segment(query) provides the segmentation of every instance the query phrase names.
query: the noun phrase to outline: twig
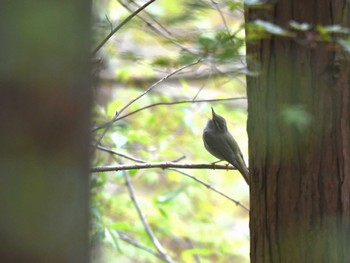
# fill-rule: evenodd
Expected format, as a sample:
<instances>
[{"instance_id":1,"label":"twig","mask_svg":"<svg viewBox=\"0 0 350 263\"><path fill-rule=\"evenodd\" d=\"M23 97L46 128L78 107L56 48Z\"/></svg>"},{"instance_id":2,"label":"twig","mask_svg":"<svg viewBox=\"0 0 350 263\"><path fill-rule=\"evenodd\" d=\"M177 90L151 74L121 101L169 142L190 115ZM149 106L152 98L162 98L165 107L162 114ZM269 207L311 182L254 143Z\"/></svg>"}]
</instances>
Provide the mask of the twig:
<instances>
[{"instance_id":1,"label":"twig","mask_svg":"<svg viewBox=\"0 0 350 263\"><path fill-rule=\"evenodd\" d=\"M168 30L150 14L149 13L145 11L144 13L155 23L166 32L164 33L156 27L154 26L150 23L143 17L139 14L138 17L145 23L155 32L162 36L163 37L182 50L190 54L198 59L199 55L192 51L188 48L180 43L176 40L174 38L170 31ZM222 72L217 66L213 66L211 62L209 61L205 61L204 59L204 63L211 67L215 69L219 74L226 75L231 78L233 78L236 76L231 74ZM131 12L132 12L131 8L120 1L118 2L122 5ZM137 3L133 2L132 3L138 7ZM245 65L245 63L241 60L240 60L243 65ZM232 34L235 35L236 33Z\"/></svg>"},{"instance_id":2,"label":"twig","mask_svg":"<svg viewBox=\"0 0 350 263\"><path fill-rule=\"evenodd\" d=\"M145 227L147 233L157 250L161 255L163 260L166 262L171 263L173 262L171 258L167 255L163 247L158 240L154 234L150 226L147 221L145 216L139 205L135 195L133 187L129 177L127 173L124 173L124 176L129 193L131 199L135 207L144 227Z\"/></svg>"},{"instance_id":3,"label":"twig","mask_svg":"<svg viewBox=\"0 0 350 263\"><path fill-rule=\"evenodd\" d=\"M140 163L147 163L147 161L136 158L132 156L121 153L115 151L99 145L98 144L97 149L98 149L102 151L107 152L111 154L117 155L117 156ZM172 162L178 162L186 158L187 157L183 155L173 160Z\"/></svg>"},{"instance_id":4,"label":"twig","mask_svg":"<svg viewBox=\"0 0 350 263\"><path fill-rule=\"evenodd\" d=\"M112 33L113 29L113 25L111 21L109 19L107 15L105 15L106 19L110 26L110 30Z\"/></svg>"},{"instance_id":5,"label":"twig","mask_svg":"<svg viewBox=\"0 0 350 263\"><path fill-rule=\"evenodd\" d=\"M123 241L128 243L147 252L155 256L160 259L163 259L162 255L161 255L155 251L147 247L142 245L135 241L133 239L122 233L121 234L118 230L118 235L119 239L123 240Z\"/></svg>"},{"instance_id":6,"label":"twig","mask_svg":"<svg viewBox=\"0 0 350 263\"><path fill-rule=\"evenodd\" d=\"M171 162L160 162L158 163L148 163L132 164L128 164L105 166L94 167L89 170L93 173L101 172L118 171L138 169L160 168L165 169L173 170L178 172L200 183L208 188L230 200L236 204L236 205L240 206L249 212L249 209L238 201L230 197L208 184L204 182L196 177L175 168L196 169L208 169L227 170L237 170L234 166L230 165L208 164L187 164Z\"/></svg>"},{"instance_id":7,"label":"twig","mask_svg":"<svg viewBox=\"0 0 350 263\"><path fill-rule=\"evenodd\" d=\"M117 152L102 146L98 145L97 148L98 149L102 151L104 151L118 156L130 160L140 163L146 163L146 161L138 159L134 157L121 153Z\"/></svg>"},{"instance_id":8,"label":"twig","mask_svg":"<svg viewBox=\"0 0 350 263\"><path fill-rule=\"evenodd\" d=\"M126 164L116 165L104 166L100 166L94 167L90 169L90 172L94 173L98 172L121 171L126 170L143 169L158 168L165 169L172 168L195 169L206 169L229 170L237 170L234 166L230 165L210 164L191 164L171 162L157 162L153 163L144 163Z\"/></svg>"},{"instance_id":9,"label":"twig","mask_svg":"<svg viewBox=\"0 0 350 263\"><path fill-rule=\"evenodd\" d=\"M247 211L249 211L249 208L240 202L230 197L224 193L219 190L218 190L212 186L204 182L196 177L189 174L180 170L176 169L169 168L169 170L172 170L182 174L196 181L205 186L209 189L212 190L217 193L235 203L236 205L241 207Z\"/></svg>"},{"instance_id":10,"label":"twig","mask_svg":"<svg viewBox=\"0 0 350 263\"><path fill-rule=\"evenodd\" d=\"M189 64L183 66L168 74L161 79L159 80L146 90L138 96L130 101L120 110L119 110L117 115L119 115L127 108L132 104L141 98L161 83L177 73L187 68L197 64L201 62L203 60L199 59Z\"/></svg>"},{"instance_id":11,"label":"twig","mask_svg":"<svg viewBox=\"0 0 350 263\"><path fill-rule=\"evenodd\" d=\"M93 50L92 55L95 55L99 50L114 34L122 27L128 22L135 16L149 5L155 1L157 0L150 0L145 4L130 15L120 24L108 34L104 40Z\"/></svg>"},{"instance_id":12,"label":"twig","mask_svg":"<svg viewBox=\"0 0 350 263\"><path fill-rule=\"evenodd\" d=\"M169 31L159 22L150 14L147 12L144 13L156 24L163 29L166 33L167 34L164 33L156 27L154 26L143 17L140 15L137 16L148 26L155 32L157 33L178 47L183 51L187 52L197 58L198 58L198 55L193 52L186 47L181 44L175 40L174 40L172 35L170 31ZM118 2L131 12L132 12L131 8L120 1L118 1ZM138 7L140 6L137 3L133 2L134 5Z\"/></svg>"},{"instance_id":13,"label":"twig","mask_svg":"<svg viewBox=\"0 0 350 263\"><path fill-rule=\"evenodd\" d=\"M136 101L143 97L145 95L158 85L172 76L181 71L187 68L197 64L201 62L200 58L199 60L183 66L168 74L161 79L159 80L151 86L138 96L130 101L115 114L117 115L113 117L112 121L111 121L104 126L105 129L98 139L93 150L93 152L94 152L96 148L100 143L102 139L105 135L113 123L118 120L118 116L127 108Z\"/></svg>"},{"instance_id":14,"label":"twig","mask_svg":"<svg viewBox=\"0 0 350 263\"><path fill-rule=\"evenodd\" d=\"M91 132L94 132L101 129L106 127L116 121L120 120L144 110L152 107L168 105L174 105L192 103L211 102L218 102L222 101L248 99L245 97L232 97L232 98L212 99L192 100L185 100L169 102L161 102L148 105L126 114L113 119L113 120L103 124L98 127L94 128Z\"/></svg>"},{"instance_id":15,"label":"twig","mask_svg":"<svg viewBox=\"0 0 350 263\"><path fill-rule=\"evenodd\" d=\"M226 20L225 17L222 12L218 4L219 3L217 3L213 0L211 0L212 3L215 7L219 13L224 24L226 30L229 36L231 35L231 33ZM230 40L233 44L232 38L230 36Z\"/></svg>"}]
</instances>

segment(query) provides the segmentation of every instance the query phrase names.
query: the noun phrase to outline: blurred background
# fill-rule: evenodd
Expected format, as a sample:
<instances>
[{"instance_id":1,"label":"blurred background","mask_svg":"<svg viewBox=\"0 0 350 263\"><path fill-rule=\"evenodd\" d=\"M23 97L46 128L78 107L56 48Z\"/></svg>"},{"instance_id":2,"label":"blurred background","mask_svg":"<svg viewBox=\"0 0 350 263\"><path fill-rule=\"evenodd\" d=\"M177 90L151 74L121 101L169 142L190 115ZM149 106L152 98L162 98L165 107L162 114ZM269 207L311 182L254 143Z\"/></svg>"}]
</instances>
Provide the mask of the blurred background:
<instances>
[{"instance_id":1,"label":"blurred background","mask_svg":"<svg viewBox=\"0 0 350 263\"><path fill-rule=\"evenodd\" d=\"M93 49L95 53L93 69L95 98L92 125L92 167L145 162L149 163L175 161L182 163L211 163L218 161L205 150L202 140L202 132L211 113L211 107L227 120L229 130L237 141L248 164L246 126L245 59L243 5L242 1L188 1L171 0L155 1L119 29L100 49L96 49L111 31L119 25L131 14L141 7L147 1L126 1L105 0L93 2ZM169 256L176 262L249 262L249 230L247 210L183 173L193 176L228 196L249 207L249 189L238 171L202 169L163 169L143 169L123 171L91 173L91 203L92 225L90 234L92 242L91 262L159 262L156 249L145 229L126 185L126 178L130 179L138 207L144 215L154 235Z\"/></svg>"}]
</instances>

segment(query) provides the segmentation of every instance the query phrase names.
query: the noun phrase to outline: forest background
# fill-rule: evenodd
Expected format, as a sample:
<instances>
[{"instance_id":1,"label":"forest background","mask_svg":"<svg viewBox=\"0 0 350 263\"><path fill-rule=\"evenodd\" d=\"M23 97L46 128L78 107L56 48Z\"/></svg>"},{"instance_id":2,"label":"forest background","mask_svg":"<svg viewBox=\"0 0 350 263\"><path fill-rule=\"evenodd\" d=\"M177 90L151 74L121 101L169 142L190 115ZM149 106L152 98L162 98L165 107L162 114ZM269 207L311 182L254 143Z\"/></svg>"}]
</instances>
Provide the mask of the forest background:
<instances>
[{"instance_id":1,"label":"forest background","mask_svg":"<svg viewBox=\"0 0 350 263\"><path fill-rule=\"evenodd\" d=\"M111 172L108 166L139 163L176 162L186 164L210 164L217 160L203 148L202 131L211 115L211 107L227 119L229 130L238 142L247 161L247 154L245 76L248 72L245 63L245 39L243 9L243 1L156 1L140 12L117 31L112 31L129 16L141 8L141 4L133 1L94 1L94 42L96 57L94 72L96 81L93 132L94 141L92 147L94 153L93 166L96 172L92 174L92 204L93 226L91 235L94 243L92 254L93 262L157 262L162 250L155 246L155 237L169 256L179 262L249 262L249 228L248 223L249 189L237 170L190 169L139 169ZM262 32L273 25L252 25ZM111 37L103 46L99 46L109 33Z\"/></svg>"}]
</instances>

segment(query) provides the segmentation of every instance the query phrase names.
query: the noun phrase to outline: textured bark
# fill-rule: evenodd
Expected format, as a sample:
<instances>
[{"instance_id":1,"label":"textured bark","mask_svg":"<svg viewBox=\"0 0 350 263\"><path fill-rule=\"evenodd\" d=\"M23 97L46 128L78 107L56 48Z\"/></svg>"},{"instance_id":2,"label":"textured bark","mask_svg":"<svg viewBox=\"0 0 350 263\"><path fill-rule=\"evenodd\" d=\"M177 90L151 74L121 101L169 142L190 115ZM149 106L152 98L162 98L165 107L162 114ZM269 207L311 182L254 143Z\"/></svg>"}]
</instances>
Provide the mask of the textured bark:
<instances>
[{"instance_id":1,"label":"textured bark","mask_svg":"<svg viewBox=\"0 0 350 263\"><path fill-rule=\"evenodd\" d=\"M0 262L58 263L67 262L88 262L88 217L89 131L90 96L89 79L89 22L90 10L89 1L8 1L1 3L0 14L0 59L0 203Z\"/></svg>"},{"instance_id":2,"label":"textured bark","mask_svg":"<svg viewBox=\"0 0 350 263\"><path fill-rule=\"evenodd\" d=\"M350 227L349 223L350 215L350 93L349 55L332 44L313 41L305 41L305 38L272 36L264 40L247 43L248 66L252 69L258 63L261 71L258 77L247 77L249 109L248 126L251 181L250 189L251 205L250 221L251 237L251 262L318 262L350 262ZM265 20L286 28L290 20L317 25L342 24L349 27L349 7L344 0L305 1L301 0L277 0L267 9L246 9L246 22L258 19ZM293 112L297 116L295 121L288 121L287 113ZM312 29L307 33L313 37Z\"/></svg>"}]
</instances>

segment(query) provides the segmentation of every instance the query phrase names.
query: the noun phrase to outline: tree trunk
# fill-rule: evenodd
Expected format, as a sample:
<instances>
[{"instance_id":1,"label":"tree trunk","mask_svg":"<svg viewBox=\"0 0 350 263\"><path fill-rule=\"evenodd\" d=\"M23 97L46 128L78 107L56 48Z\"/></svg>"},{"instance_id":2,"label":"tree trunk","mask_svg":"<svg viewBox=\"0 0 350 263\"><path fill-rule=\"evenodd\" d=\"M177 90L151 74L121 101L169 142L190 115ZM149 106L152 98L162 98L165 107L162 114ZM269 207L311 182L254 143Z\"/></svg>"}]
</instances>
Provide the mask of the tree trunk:
<instances>
[{"instance_id":1,"label":"tree trunk","mask_svg":"<svg viewBox=\"0 0 350 263\"><path fill-rule=\"evenodd\" d=\"M315 25L326 25L341 24L349 27L349 0L338 0L305 1L301 0L276 1L268 8L246 10L246 22L259 19L271 22L287 29L289 21L306 22L314 27L293 37L272 36L259 41L247 41L248 68L253 69L259 64L260 74L256 77L247 77L249 111L248 126L251 181L250 190L251 206L250 219L251 241L251 262L318 262L350 262L350 125L350 91L349 56L333 43L328 43L316 40Z\"/></svg>"},{"instance_id":2,"label":"tree trunk","mask_svg":"<svg viewBox=\"0 0 350 263\"><path fill-rule=\"evenodd\" d=\"M88 262L88 190L89 158L88 150L89 140L89 117L90 107L89 66L90 57L89 44L89 30L90 2L81 0L63 1L8 1L1 3L0 14L0 59L0 203L0 262L58 263L67 262Z\"/></svg>"}]
</instances>

